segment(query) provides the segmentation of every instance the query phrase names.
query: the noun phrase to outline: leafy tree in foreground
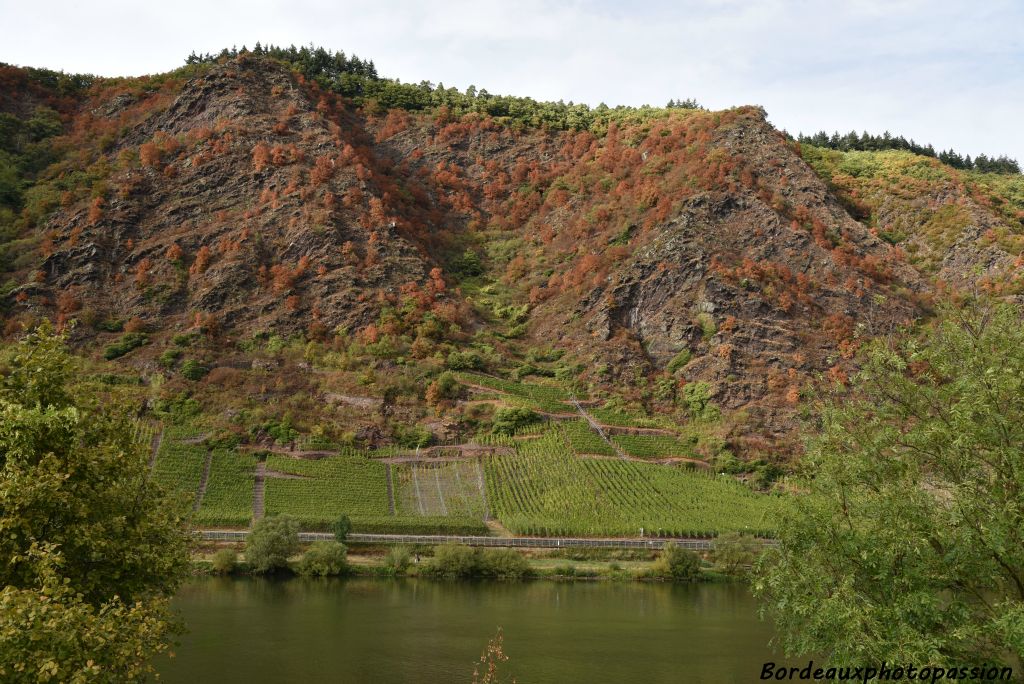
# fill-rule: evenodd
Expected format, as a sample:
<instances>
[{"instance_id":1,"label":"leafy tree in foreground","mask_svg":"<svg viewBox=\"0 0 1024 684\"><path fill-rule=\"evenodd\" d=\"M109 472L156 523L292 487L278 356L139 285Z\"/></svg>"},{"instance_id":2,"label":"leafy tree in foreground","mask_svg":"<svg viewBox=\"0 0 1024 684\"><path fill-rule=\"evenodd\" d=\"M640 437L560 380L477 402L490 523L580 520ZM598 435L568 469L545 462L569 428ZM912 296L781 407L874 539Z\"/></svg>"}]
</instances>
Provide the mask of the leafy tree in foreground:
<instances>
[{"instance_id":1,"label":"leafy tree in foreground","mask_svg":"<svg viewBox=\"0 0 1024 684\"><path fill-rule=\"evenodd\" d=\"M785 648L790 654L822 654L836 663L848 664L889 661L968 665L1015 660L1018 667L1024 654L1024 331L1019 310L1005 305L946 312L936 327L918 341L870 346L852 394L823 403L819 434L808 439L805 491L780 528L780 548L764 555L753 587L776 622Z\"/></svg>"},{"instance_id":2,"label":"leafy tree in foreground","mask_svg":"<svg viewBox=\"0 0 1024 684\"><path fill-rule=\"evenodd\" d=\"M97 405L96 398L68 386L73 364L61 338L43 326L0 355L0 559L0 680L7 682L36 681L105 682L138 681L146 676L153 656L167 649L176 628L166 601L187 571L189 542L181 521L148 478L147 460L142 448L133 442L131 425L117 408Z\"/></svg>"}]
</instances>

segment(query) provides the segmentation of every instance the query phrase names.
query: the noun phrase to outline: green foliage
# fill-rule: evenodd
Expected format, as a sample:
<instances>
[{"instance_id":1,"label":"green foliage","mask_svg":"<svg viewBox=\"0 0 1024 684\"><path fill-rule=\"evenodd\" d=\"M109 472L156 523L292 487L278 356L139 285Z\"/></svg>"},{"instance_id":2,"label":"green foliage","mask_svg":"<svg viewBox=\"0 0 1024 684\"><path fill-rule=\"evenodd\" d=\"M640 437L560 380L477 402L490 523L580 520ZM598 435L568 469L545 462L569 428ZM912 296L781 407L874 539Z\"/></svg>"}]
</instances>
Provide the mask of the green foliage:
<instances>
[{"instance_id":1,"label":"green foliage","mask_svg":"<svg viewBox=\"0 0 1024 684\"><path fill-rule=\"evenodd\" d=\"M284 514L265 517L254 524L246 540L245 554L247 562L255 573L269 573L288 567L288 559L299 550L299 522L291 516Z\"/></svg>"},{"instance_id":2,"label":"green foliage","mask_svg":"<svg viewBox=\"0 0 1024 684\"><path fill-rule=\"evenodd\" d=\"M173 368L176 362L182 355L182 350L175 348L170 348L162 352L158 360L161 366L168 369Z\"/></svg>"},{"instance_id":3,"label":"green foliage","mask_svg":"<svg viewBox=\"0 0 1024 684\"><path fill-rule=\"evenodd\" d=\"M428 387L427 394L427 399L428 403L436 403L441 400L453 400L460 397L462 390L456 377L452 372L447 371L440 374L436 380ZM454 361L458 364L465 360L465 357L460 356ZM449 356L448 363L451 364L453 360L453 355L458 354L454 352Z\"/></svg>"},{"instance_id":4,"label":"green foliage","mask_svg":"<svg viewBox=\"0 0 1024 684\"><path fill-rule=\"evenodd\" d=\"M704 340L709 340L717 333L717 326L712 316L707 313L703 312L697 315L697 319L702 331L702 336Z\"/></svg>"},{"instance_id":5,"label":"green foliage","mask_svg":"<svg viewBox=\"0 0 1024 684\"><path fill-rule=\"evenodd\" d=\"M205 365L193 359L188 359L181 365L180 372L182 376L191 381L197 381L208 375L209 368Z\"/></svg>"},{"instance_id":6,"label":"green foliage","mask_svg":"<svg viewBox=\"0 0 1024 684\"><path fill-rule=\"evenodd\" d=\"M404 448L409 449L423 448L429 445L433 437L433 435L429 429L423 426L417 425L396 424L392 426L392 434L393 438L398 445Z\"/></svg>"},{"instance_id":7,"label":"green foliage","mask_svg":"<svg viewBox=\"0 0 1024 684\"><path fill-rule=\"evenodd\" d=\"M105 347L104 352L104 359L111 360L121 357L138 348L144 345L148 342L148 336L144 333L133 332L124 334L119 341Z\"/></svg>"},{"instance_id":8,"label":"green foliage","mask_svg":"<svg viewBox=\"0 0 1024 684\"><path fill-rule=\"evenodd\" d=\"M751 568L760 556L764 548L763 544L754 537L736 532L728 532L717 537L714 546L714 558L716 569L733 576L745 575Z\"/></svg>"},{"instance_id":9,"label":"green foliage","mask_svg":"<svg viewBox=\"0 0 1024 684\"><path fill-rule=\"evenodd\" d=\"M492 432L496 434L513 435L518 429L541 421L541 417L532 410L525 408L503 408L496 411L492 426Z\"/></svg>"},{"instance_id":10,"label":"green foliage","mask_svg":"<svg viewBox=\"0 0 1024 684\"><path fill-rule=\"evenodd\" d=\"M353 529L360 533L387 534L440 534L463 535L488 535L489 529L481 520L451 515L447 516L391 516L386 514L382 516L364 517L353 517Z\"/></svg>"},{"instance_id":11,"label":"green foliage","mask_svg":"<svg viewBox=\"0 0 1024 684\"><path fill-rule=\"evenodd\" d=\"M267 470L302 476L296 479L270 478L266 481L265 506L268 513L287 513L299 520L304 528L329 530L342 514L349 515L356 530L362 520L388 517L388 501L385 476L385 465L357 454L345 455L317 460L299 460L272 454L267 457Z\"/></svg>"},{"instance_id":12,"label":"green foliage","mask_svg":"<svg viewBox=\"0 0 1024 684\"><path fill-rule=\"evenodd\" d=\"M476 460L424 464L420 463L398 464L392 466L392 479L394 483L396 510L401 515L440 516L453 516L482 520L486 514L483 486L483 473L480 465Z\"/></svg>"},{"instance_id":13,"label":"green foliage","mask_svg":"<svg viewBox=\"0 0 1024 684\"><path fill-rule=\"evenodd\" d=\"M476 252L470 249L466 249L460 256L452 260L450 267L448 271L458 278L468 278L480 276L485 272L479 256Z\"/></svg>"},{"instance_id":14,"label":"green foliage","mask_svg":"<svg viewBox=\"0 0 1024 684\"><path fill-rule=\"evenodd\" d=\"M301 557L297 565L298 573L305 576L323 577L340 575L348 572L347 549L345 545L337 541L318 541L311 544L307 551Z\"/></svg>"},{"instance_id":15,"label":"green foliage","mask_svg":"<svg viewBox=\"0 0 1024 684\"><path fill-rule=\"evenodd\" d=\"M678 352L670 361L667 366L667 370L671 373L675 373L687 365L691 359L691 351L687 348L685 348Z\"/></svg>"},{"instance_id":16,"label":"green foliage","mask_svg":"<svg viewBox=\"0 0 1024 684\"><path fill-rule=\"evenodd\" d=\"M473 350L466 350L464 351L452 351L448 356L446 362L446 367L452 370L480 370L484 368L484 362L479 353ZM454 376L447 374L455 382Z\"/></svg>"},{"instance_id":17,"label":"green foliage","mask_svg":"<svg viewBox=\"0 0 1024 684\"><path fill-rule=\"evenodd\" d=\"M231 449L215 448L210 455L210 470L205 492L199 509L194 518L197 524L216 527L246 527L252 518L252 503L256 461L251 455L237 452Z\"/></svg>"},{"instance_id":18,"label":"green foliage","mask_svg":"<svg viewBox=\"0 0 1024 684\"><path fill-rule=\"evenodd\" d=\"M38 552L47 559L49 566L40 572L39 580L26 588L13 585L5 585L0 593L0 677L5 682L31 684L39 682L145 682L153 671L152 658L167 651L176 629L166 598L153 598L144 602L130 603L115 595L98 607L88 602L54 569L56 552L52 548Z\"/></svg>"},{"instance_id":19,"label":"green foliage","mask_svg":"<svg viewBox=\"0 0 1024 684\"><path fill-rule=\"evenodd\" d=\"M491 512L507 527L517 534L602 536L613 535L637 535L643 527L646 533L679 536L705 536L732 530L741 530L760 535L772 534L783 501L779 497L757 494L733 479L685 469L616 459L581 459L569 448L564 434L557 428L536 439L520 443L517 454L488 457L485 467Z\"/></svg>"},{"instance_id":20,"label":"green foliage","mask_svg":"<svg viewBox=\"0 0 1024 684\"><path fill-rule=\"evenodd\" d=\"M95 326L97 330L108 332L122 332L124 328L124 321L121 319L107 319L102 321L97 322Z\"/></svg>"},{"instance_id":21,"label":"green foliage","mask_svg":"<svg viewBox=\"0 0 1024 684\"><path fill-rule=\"evenodd\" d=\"M63 127L59 113L48 107L40 106L26 120L7 112L0 113L0 245L16 234L15 217L21 212L23 217L37 221L45 211L36 211L31 208L26 212L22 213L26 203L26 193L31 189L31 185L45 168L59 157L52 140L62 132Z\"/></svg>"},{"instance_id":22,"label":"green foliage","mask_svg":"<svg viewBox=\"0 0 1024 684\"><path fill-rule=\"evenodd\" d=\"M513 549L480 549L458 544L446 544L435 547L434 556L426 567L426 573L450 579L476 577L489 577L499 579L520 579L531 573L527 559Z\"/></svg>"},{"instance_id":23,"label":"green foliage","mask_svg":"<svg viewBox=\"0 0 1024 684\"><path fill-rule=\"evenodd\" d=\"M468 578L477 574L479 567L479 555L477 550L466 545L451 543L435 547L433 557L425 569L428 573L448 578Z\"/></svg>"},{"instance_id":24,"label":"green foliage","mask_svg":"<svg viewBox=\"0 0 1024 684\"><path fill-rule=\"evenodd\" d=\"M531 574L531 569L527 560L522 554L512 548L495 548L491 549L483 549L479 555L479 574L488 577L499 579L521 579Z\"/></svg>"},{"instance_id":25,"label":"green foliage","mask_svg":"<svg viewBox=\"0 0 1024 684\"><path fill-rule=\"evenodd\" d=\"M1017 161L1003 155L991 158L983 154L973 161L968 154L963 157L951 149L937 153L931 145L919 145L912 139L908 141L902 136L891 136L887 131L882 135L870 135L866 131L859 135L854 130L842 136L835 132L830 136L823 130L811 136L799 135L797 139L801 144L844 151L859 151L903 150L918 155L935 158L956 169L976 170L985 173L1010 174L1020 174L1021 170Z\"/></svg>"},{"instance_id":26,"label":"green foliage","mask_svg":"<svg viewBox=\"0 0 1024 684\"><path fill-rule=\"evenodd\" d=\"M535 409L548 412L565 412L570 409L568 404L569 396L564 388L550 384L530 383L515 382L481 374L459 372L455 374L456 378L464 384L488 388L500 393L509 395L517 402Z\"/></svg>"},{"instance_id":27,"label":"green foliage","mask_svg":"<svg viewBox=\"0 0 1024 684\"><path fill-rule=\"evenodd\" d=\"M710 417L713 415L715 408L710 402L711 396L711 388L709 384L705 382L693 382L686 385L682 388L682 397L686 407L691 416L696 418L705 417Z\"/></svg>"},{"instance_id":28,"label":"green foliage","mask_svg":"<svg viewBox=\"0 0 1024 684\"><path fill-rule=\"evenodd\" d=\"M202 474L206 457L206 449L199 444L185 442L199 433L191 426L168 426L164 431L164 435L153 471L153 479L173 496L176 509L183 514L190 510L195 499Z\"/></svg>"},{"instance_id":29,"label":"green foliage","mask_svg":"<svg viewBox=\"0 0 1024 684\"><path fill-rule=\"evenodd\" d=\"M615 450L583 420L574 420L561 423L560 428L571 449L576 453L606 456L616 456Z\"/></svg>"},{"instance_id":30,"label":"green foliage","mask_svg":"<svg viewBox=\"0 0 1024 684\"><path fill-rule=\"evenodd\" d=\"M851 391L819 404L820 432L809 434L804 464L806 475L791 515L784 516L779 532L780 548L764 553L753 588L775 620L787 653L823 654L833 662L951 662L969 666L1024 657L1024 523L1024 451L1024 333L1019 310L1009 305L945 309L938 325L901 344L880 341L868 347Z\"/></svg>"},{"instance_id":31,"label":"green foliage","mask_svg":"<svg viewBox=\"0 0 1024 684\"><path fill-rule=\"evenodd\" d=\"M411 553L407 546L393 546L388 551L384 560L385 567L389 570L391 574L400 575L405 573L411 561Z\"/></svg>"},{"instance_id":32,"label":"green foliage","mask_svg":"<svg viewBox=\"0 0 1024 684\"><path fill-rule=\"evenodd\" d=\"M333 531L336 541L343 544L351 530L352 526L351 520L347 514L341 514L334 524Z\"/></svg>"},{"instance_id":33,"label":"green foliage","mask_svg":"<svg viewBox=\"0 0 1024 684\"><path fill-rule=\"evenodd\" d=\"M641 458L690 457L695 457L692 446L674 437L666 435L616 435L610 438L624 450L629 455Z\"/></svg>"},{"instance_id":34,"label":"green foliage","mask_svg":"<svg viewBox=\"0 0 1024 684\"><path fill-rule=\"evenodd\" d=\"M235 569L237 565L237 553L234 549L224 548L219 550L212 556L212 568L214 573L223 575L232 573Z\"/></svg>"},{"instance_id":35,"label":"green foliage","mask_svg":"<svg viewBox=\"0 0 1024 684\"><path fill-rule=\"evenodd\" d=\"M701 562L699 556L694 552L680 547L674 543L669 542L664 545L662 553L655 566L655 573L679 582L691 582L699 579L701 572Z\"/></svg>"},{"instance_id":36,"label":"green foliage","mask_svg":"<svg viewBox=\"0 0 1024 684\"><path fill-rule=\"evenodd\" d=\"M166 602L188 570L189 540L178 517L149 478L144 450L135 438L135 427L122 407L71 384L74 365L60 338L45 325L2 352L0 382L0 556L5 560L0 569L0 676L5 681L72 681L85 676L98 681L138 681L147 674L151 656L164 650L174 628Z\"/></svg>"},{"instance_id":37,"label":"green foliage","mask_svg":"<svg viewBox=\"0 0 1024 684\"><path fill-rule=\"evenodd\" d=\"M263 424L260 429L272 437L276 443L281 445L288 444L296 440L299 436L299 432L292 424L290 415L286 415L279 421L269 421Z\"/></svg>"},{"instance_id":38,"label":"green foliage","mask_svg":"<svg viewBox=\"0 0 1024 684\"><path fill-rule=\"evenodd\" d=\"M154 411L158 415L175 423L182 424L200 414L202 408L199 402L187 392L183 392L176 395L159 399L155 402Z\"/></svg>"},{"instance_id":39,"label":"green foliage","mask_svg":"<svg viewBox=\"0 0 1024 684\"><path fill-rule=\"evenodd\" d=\"M457 119L464 115L485 115L517 127L525 126L558 130L590 130L603 133L611 121L644 121L665 115L669 109L695 109L693 100L672 101L668 108L642 107L637 108L620 106L611 108L603 104L593 108L588 105L559 102L539 102L526 97L492 95L486 90L471 86L464 92L425 82L408 84L378 76L374 63L316 47L297 47L258 46L251 51L226 49L217 54L190 54L185 64L205 64L248 55L269 57L285 63L322 87L369 106L375 113L383 113L391 107L414 111L445 108L448 115Z\"/></svg>"}]
</instances>

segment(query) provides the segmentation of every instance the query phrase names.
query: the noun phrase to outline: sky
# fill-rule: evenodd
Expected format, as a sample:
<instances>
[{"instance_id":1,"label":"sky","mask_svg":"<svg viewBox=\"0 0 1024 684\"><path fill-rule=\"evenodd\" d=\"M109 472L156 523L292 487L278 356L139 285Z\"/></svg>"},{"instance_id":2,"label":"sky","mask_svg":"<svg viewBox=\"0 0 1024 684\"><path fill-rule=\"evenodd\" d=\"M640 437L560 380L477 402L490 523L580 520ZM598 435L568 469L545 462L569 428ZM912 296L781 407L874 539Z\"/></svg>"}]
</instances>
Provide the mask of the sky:
<instances>
[{"instance_id":1,"label":"sky","mask_svg":"<svg viewBox=\"0 0 1024 684\"><path fill-rule=\"evenodd\" d=\"M966 154L1008 155L1024 162L1024 3L1019 0L844 0L840 1L732 0L619 1L487 0L304 0L150 1L0 0L0 62L104 75L136 75L166 71L180 65L190 52L217 52L224 46L262 44L315 44L373 60L380 74L407 82L426 80L464 89L471 84L494 93L597 104L662 105L670 99L693 98L712 110L750 103L764 106L772 123L793 133L824 130L889 132Z\"/></svg>"}]
</instances>

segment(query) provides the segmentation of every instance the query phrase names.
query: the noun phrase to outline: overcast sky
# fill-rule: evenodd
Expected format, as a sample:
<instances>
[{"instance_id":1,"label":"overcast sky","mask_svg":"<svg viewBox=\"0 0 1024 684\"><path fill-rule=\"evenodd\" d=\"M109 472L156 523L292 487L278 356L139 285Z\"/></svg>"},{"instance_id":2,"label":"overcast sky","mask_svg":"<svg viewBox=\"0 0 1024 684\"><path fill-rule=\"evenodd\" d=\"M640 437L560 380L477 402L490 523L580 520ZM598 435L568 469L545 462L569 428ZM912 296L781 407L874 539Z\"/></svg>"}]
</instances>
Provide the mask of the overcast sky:
<instances>
[{"instance_id":1,"label":"overcast sky","mask_svg":"<svg viewBox=\"0 0 1024 684\"><path fill-rule=\"evenodd\" d=\"M659 2L557 2L546 0L322 1L149 1L0 0L0 61L106 75L134 75L165 71L181 64L190 51L213 52L230 45L314 43L374 60L380 74L408 81L428 80L463 89L472 84L495 93L598 104L663 104L670 98L694 98L711 109L743 104L762 104L774 124L791 132L823 129L888 131L969 154L1008 154L1024 162L1024 2L1009 0L888 0L794 1L682 0Z\"/></svg>"}]
</instances>

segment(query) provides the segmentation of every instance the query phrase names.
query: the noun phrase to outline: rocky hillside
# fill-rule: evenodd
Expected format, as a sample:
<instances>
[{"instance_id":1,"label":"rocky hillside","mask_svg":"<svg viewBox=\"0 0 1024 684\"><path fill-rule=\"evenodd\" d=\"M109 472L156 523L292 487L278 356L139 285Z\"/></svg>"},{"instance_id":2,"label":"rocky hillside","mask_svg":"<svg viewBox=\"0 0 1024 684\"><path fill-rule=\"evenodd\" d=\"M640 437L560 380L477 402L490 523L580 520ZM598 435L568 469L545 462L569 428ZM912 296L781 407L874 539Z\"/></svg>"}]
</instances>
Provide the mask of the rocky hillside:
<instances>
[{"instance_id":1,"label":"rocky hillside","mask_svg":"<svg viewBox=\"0 0 1024 684\"><path fill-rule=\"evenodd\" d=\"M112 358L146 377L166 376L163 398L197 397L208 412L231 404L230 420L251 411L255 422L284 417L309 430L340 422L377 442L403 438L379 404L404 406L403 421L433 432L480 429L489 418L440 378L446 367L563 386L632 415L681 427L702 421L697 452L710 459L726 451L750 458L783 458L792 445L793 417L816 382L846 383L860 342L926 316L937 292L977 285L1016 294L1024 239L1016 185L955 171L934 160L905 153L843 153L800 147L771 127L756 106L714 113L695 109L610 110L581 131L524 126L505 117L438 106L391 110L379 100L343 97L269 59L247 55L147 79L100 81L57 93L55 85L10 69L1 108L19 131L47 105L63 116L57 136L8 147L15 154L45 143L52 159L23 178L0 247L6 336L43 317L78 322L71 334L85 355ZM325 396L378 399L331 414ZM188 355L204 370L179 377ZM289 399L298 385L310 400Z\"/></svg>"}]
</instances>

